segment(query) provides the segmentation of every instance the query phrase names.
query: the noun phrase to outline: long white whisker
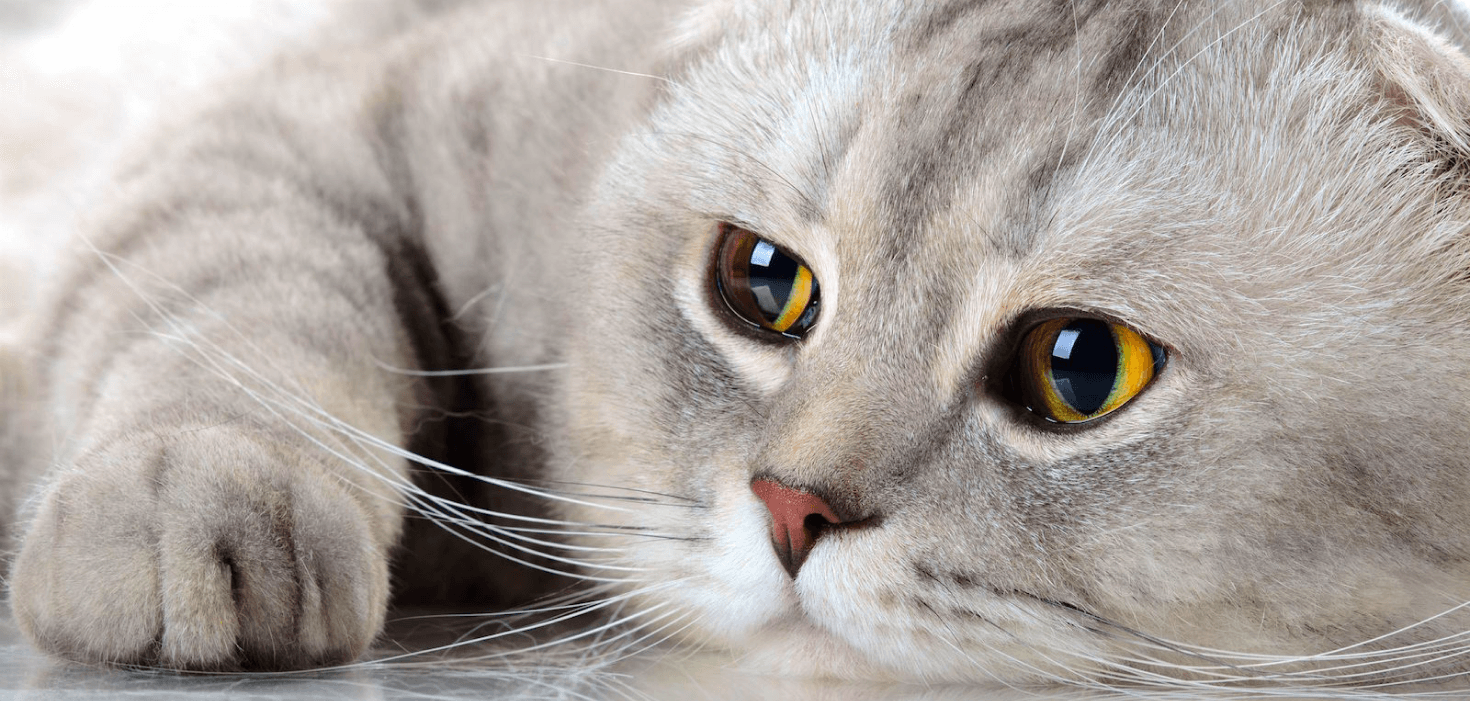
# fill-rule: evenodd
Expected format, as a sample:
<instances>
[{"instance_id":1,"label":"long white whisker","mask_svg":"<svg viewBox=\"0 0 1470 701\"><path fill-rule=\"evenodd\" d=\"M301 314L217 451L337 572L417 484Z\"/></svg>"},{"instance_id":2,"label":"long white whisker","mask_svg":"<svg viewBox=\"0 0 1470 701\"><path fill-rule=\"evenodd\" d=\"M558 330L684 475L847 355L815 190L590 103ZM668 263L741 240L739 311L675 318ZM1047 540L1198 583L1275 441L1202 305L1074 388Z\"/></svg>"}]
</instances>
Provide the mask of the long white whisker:
<instances>
[{"instance_id":1,"label":"long white whisker","mask_svg":"<svg viewBox=\"0 0 1470 701\"><path fill-rule=\"evenodd\" d=\"M425 493L415 494L409 492L410 502L420 510L449 517L435 520L445 530L487 552L534 569L554 574L597 581L617 581L580 573L555 570L503 551L489 549L479 542L464 536L456 527L468 528L478 536L508 548L573 567L635 572L640 569L585 562L534 550L501 536L492 525L475 520L473 526L467 525L470 520L453 517L451 512L462 506ZM319 419L294 407L288 407L272 401L240 383L226 372L223 376L234 383L238 389L258 402L271 413L296 428L277 408L285 408L314 423L324 423ZM328 424L361 445L365 438L371 438L375 448L392 446L327 415ZM328 453L349 464L358 464L354 458L337 449L327 445L315 436L298 428L298 432L309 441ZM223 356L231 361L238 367L244 365L227 353L220 352L216 354L205 354L205 362L215 365L214 359ZM369 474L380 480L389 480L387 476L377 470L366 470ZM182 339L200 352L205 350L195 342ZM390 485L402 492L403 484L390 480ZM414 456L406 451L397 450L402 456ZM431 507L426 499L440 501ZM522 489L534 494L536 490ZM292 397L300 403L299 397ZM515 536L525 541L523 536Z\"/></svg>"},{"instance_id":2,"label":"long white whisker","mask_svg":"<svg viewBox=\"0 0 1470 701\"><path fill-rule=\"evenodd\" d=\"M620 75L643 78L659 81L674 87L682 87L667 77L644 73L611 68L562 59L526 54L515 54L516 56L553 63L595 70Z\"/></svg>"},{"instance_id":3,"label":"long white whisker","mask_svg":"<svg viewBox=\"0 0 1470 701\"><path fill-rule=\"evenodd\" d=\"M419 370L400 368L375 360L376 365L385 371L395 374L416 377L446 377L509 374L562 370L570 366L566 363L554 363L514 366L461 369L457 370Z\"/></svg>"},{"instance_id":4,"label":"long white whisker","mask_svg":"<svg viewBox=\"0 0 1470 701\"><path fill-rule=\"evenodd\" d=\"M678 582L668 582L661 585L646 587L599 601L592 602L578 609L569 611L545 620L538 621L512 629L449 644L437 646L372 660L373 664L389 663L442 653L467 646L483 644L515 635L521 635L531 631L549 628L620 604L632 598L670 586L675 586ZM479 659L525 653L582 638L606 627L602 625L589 631L581 631L577 635L541 644L532 648L519 648L513 651L492 654ZM655 604L640 611L636 616L647 615L665 605Z\"/></svg>"},{"instance_id":5,"label":"long white whisker","mask_svg":"<svg viewBox=\"0 0 1470 701\"><path fill-rule=\"evenodd\" d=\"M422 465L496 486L546 498L557 499L583 506L621 511L627 510L604 504L598 504L547 493L514 482L481 475L447 465L407 451L360 430L325 413L303 400L300 393L285 392L277 384L208 339L200 339L209 344L207 355L228 360L231 365L267 388L322 414L324 418L343 430L355 433L384 449ZM93 251L113 273L148 305L150 309L180 334L186 334L185 330L172 322L173 315L162 308L132 282L113 262L113 256L93 246ZM269 355L261 352L248 337L225 318L209 309L207 305L172 283L144 270L144 272L195 304L198 309L209 313L239 339L269 361ZM176 335L171 337L186 343L203 353L207 349L182 335ZM230 375L228 380L237 387L243 387L242 382ZM279 372L282 376L290 377L289 373ZM131 261L121 261L131 265Z\"/></svg>"}]
</instances>

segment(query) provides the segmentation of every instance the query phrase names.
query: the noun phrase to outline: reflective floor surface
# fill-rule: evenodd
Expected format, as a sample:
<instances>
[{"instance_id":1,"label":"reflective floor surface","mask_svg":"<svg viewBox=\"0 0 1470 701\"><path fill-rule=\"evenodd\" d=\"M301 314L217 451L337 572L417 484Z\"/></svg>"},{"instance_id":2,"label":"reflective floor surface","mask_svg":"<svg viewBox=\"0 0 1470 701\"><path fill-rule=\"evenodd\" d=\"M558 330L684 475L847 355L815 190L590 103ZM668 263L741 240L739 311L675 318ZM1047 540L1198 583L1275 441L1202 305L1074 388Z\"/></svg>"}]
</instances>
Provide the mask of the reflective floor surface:
<instances>
[{"instance_id":1,"label":"reflective floor surface","mask_svg":"<svg viewBox=\"0 0 1470 701\"><path fill-rule=\"evenodd\" d=\"M1470 688L1395 697L1366 692L1312 692L1264 689L1204 694L1186 689L1166 691L1123 689L1107 692L1059 688L1020 690L1003 688L883 686L772 678L740 672L723 659L682 655L632 661L612 669L569 671L522 663L509 670L505 665L418 665L396 662L356 665L343 669L288 675L184 675L94 668L50 660L27 645L11 620L0 615L0 700L21 699L148 699L206 701L249 699L292 701L334 701L554 699L653 701L707 700L712 701L981 701L1139 699L1143 701L1192 701L1271 698L1356 699L1470 699ZM376 651L380 657L391 653L387 648Z\"/></svg>"},{"instance_id":2,"label":"reflective floor surface","mask_svg":"<svg viewBox=\"0 0 1470 701\"><path fill-rule=\"evenodd\" d=\"M1034 698L1079 697L1042 691L1017 695L1002 689L932 689L908 687L880 687L766 678L742 674L714 660L681 655L657 661L644 660L597 672L560 671L523 665L510 672L490 664L479 668L421 667L398 663L382 663L294 675L184 675L94 668L51 660L28 646L10 619L0 616L0 699L187 699L191 701L270 699L312 701L426 699L637 699L660 700L710 699L834 701L947 701Z\"/></svg>"}]
</instances>

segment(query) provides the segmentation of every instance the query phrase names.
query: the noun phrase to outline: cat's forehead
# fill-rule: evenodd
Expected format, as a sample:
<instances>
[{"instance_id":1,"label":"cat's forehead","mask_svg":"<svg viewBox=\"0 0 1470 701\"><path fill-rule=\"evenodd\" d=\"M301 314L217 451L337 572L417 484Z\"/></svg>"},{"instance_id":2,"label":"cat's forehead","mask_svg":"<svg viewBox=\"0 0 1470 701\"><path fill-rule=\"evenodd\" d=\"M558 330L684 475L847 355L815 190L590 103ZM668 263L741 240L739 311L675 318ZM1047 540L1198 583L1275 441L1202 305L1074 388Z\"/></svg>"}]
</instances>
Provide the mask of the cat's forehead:
<instances>
[{"instance_id":1,"label":"cat's forehead","mask_svg":"<svg viewBox=\"0 0 1470 701\"><path fill-rule=\"evenodd\" d=\"M693 69L678 76L682 97L656 128L671 141L683 140L690 157L720 176L717 182L694 190L691 204L793 236L859 208L865 227L842 221L841 233L883 238L888 249L912 249L923 229L961 208L970 208L971 238L1017 255L1035 246L1025 227L996 227L976 215L995 208L1024 209L1033 195L1046 193L1058 175L1098 161L1087 158L1120 133L1140 129L1168 100L1198 101L1198 80L1160 79L1159 73L1243 46L1246 54L1229 58L1252 63L1260 45L1207 38L1254 29L1272 20L1250 3L1223 3L1211 10L1184 3L1084 3L1057 4L986 2L837 4L821 2L720 4L718 43L694 52ZM1211 99L1245 101L1260 97L1215 85L1204 88Z\"/></svg>"},{"instance_id":2,"label":"cat's forehead","mask_svg":"<svg viewBox=\"0 0 1470 701\"><path fill-rule=\"evenodd\" d=\"M680 128L700 131L705 144L692 150L722 177L692 190L692 207L749 223L798 253L839 268L848 300L900 302L902 280L930 287L915 295L931 308L986 287L976 276L1011 276L1016 285L988 288L1015 310L1058 303L1167 317L1220 304L1222 290L1292 281L1300 271L1302 250L1344 249L1341 260L1363 261L1353 237L1378 240L1382 233L1349 222L1394 199L1394 158L1374 159L1394 141L1370 110L1381 89L1362 50L1364 17L1357 7L1328 3L874 3L840 12L830 3L748 3L722 46L706 49L696 68L681 77L693 97ZM1139 309L1138 283L1168 284L1153 310ZM761 29L784 18L786 30ZM1190 286L1208 278L1222 284Z\"/></svg>"}]
</instances>

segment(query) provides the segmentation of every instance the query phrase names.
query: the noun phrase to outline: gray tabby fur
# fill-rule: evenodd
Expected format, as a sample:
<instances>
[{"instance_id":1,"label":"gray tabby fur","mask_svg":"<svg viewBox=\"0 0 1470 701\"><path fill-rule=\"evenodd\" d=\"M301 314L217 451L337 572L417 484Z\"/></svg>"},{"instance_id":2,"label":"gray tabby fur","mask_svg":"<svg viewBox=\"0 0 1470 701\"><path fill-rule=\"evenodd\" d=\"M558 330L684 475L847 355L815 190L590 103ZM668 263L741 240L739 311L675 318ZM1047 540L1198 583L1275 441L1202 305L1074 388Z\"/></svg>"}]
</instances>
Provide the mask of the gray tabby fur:
<instances>
[{"instance_id":1,"label":"gray tabby fur","mask_svg":"<svg viewBox=\"0 0 1470 701\"><path fill-rule=\"evenodd\" d=\"M684 641L733 648L749 666L795 674L969 682L1181 678L1371 683L1465 671L1470 661L1451 643L1414 658L1403 647L1470 630L1470 534L1469 220L1470 79L1460 10L1444 4L1347 2L909 2L566 2L468 4L429 14L385 43L283 61L169 126L124 170L40 314L23 370L3 374L13 446L4 480L35 482L18 515L9 602L36 645L69 659L196 669L293 668L356 659L380 631L389 599L506 605L561 584L477 551L408 513L406 485L485 508L603 526L599 536L566 536L585 572L616 579L644 610L669 612ZM1060 308L1124 321L1170 347L1168 369L1128 408L1082 431L1043 427L994 391L1019 331L1036 312ZM709 293L708 262L718 222L737 222L801 254L821 279L824 309L815 331L799 344L770 344L732 327ZM876 520L823 538L794 582L771 554L766 513L747 485L760 475L825 493L837 510ZM496 477L646 496L643 501L559 501L413 465L390 446ZM420 377L414 371L517 367L525 372Z\"/></svg>"}]
</instances>

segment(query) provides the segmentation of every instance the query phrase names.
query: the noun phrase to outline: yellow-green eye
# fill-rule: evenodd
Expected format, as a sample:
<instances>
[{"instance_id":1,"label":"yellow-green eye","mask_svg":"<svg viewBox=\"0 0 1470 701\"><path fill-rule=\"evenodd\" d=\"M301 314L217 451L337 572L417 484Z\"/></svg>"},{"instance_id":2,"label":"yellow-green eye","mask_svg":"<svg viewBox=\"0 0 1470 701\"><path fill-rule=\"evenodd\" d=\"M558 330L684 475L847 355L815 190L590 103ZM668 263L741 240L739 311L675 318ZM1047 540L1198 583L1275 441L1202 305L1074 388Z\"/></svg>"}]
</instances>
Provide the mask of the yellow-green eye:
<instances>
[{"instance_id":1,"label":"yellow-green eye","mask_svg":"<svg viewBox=\"0 0 1470 701\"><path fill-rule=\"evenodd\" d=\"M722 226L715 267L716 286L725 303L737 317L760 328L794 338L802 337L816 321L820 303L820 287L811 270L798 258L752 232L726 223Z\"/></svg>"},{"instance_id":2,"label":"yellow-green eye","mask_svg":"<svg viewBox=\"0 0 1470 701\"><path fill-rule=\"evenodd\" d=\"M1023 339L1013 381L1019 392L1021 401L1031 410L1050 420L1063 423L1078 423L1098 418L1119 409L1143 390L1167 361L1164 349L1152 343L1127 326L1089 318L1060 318L1047 321L1031 329Z\"/></svg>"}]
</instances>

